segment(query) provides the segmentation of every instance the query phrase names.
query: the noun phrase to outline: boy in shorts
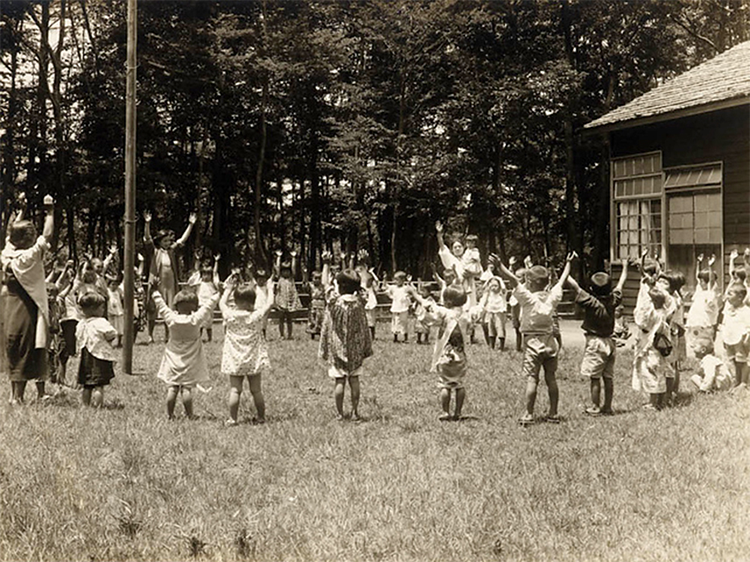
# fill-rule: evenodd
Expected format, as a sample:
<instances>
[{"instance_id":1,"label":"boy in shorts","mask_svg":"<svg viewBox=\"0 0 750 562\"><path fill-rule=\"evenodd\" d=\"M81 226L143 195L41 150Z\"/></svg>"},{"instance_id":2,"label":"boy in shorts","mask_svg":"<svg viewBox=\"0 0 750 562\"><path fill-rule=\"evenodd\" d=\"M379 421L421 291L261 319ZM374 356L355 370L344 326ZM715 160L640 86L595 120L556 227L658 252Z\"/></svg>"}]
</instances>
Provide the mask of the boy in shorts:
<instances>
[{"instance_id":1,"label":"boy in shorts","mask_svg":"<svg viewBox=\"0 0 750 562\"><path fill-rule=\"evenodd\" d=\"M494 254L491 258L500 272L509 279L510 284L515 287L513 294L521 307L520 315L524 354L523 371L527 381L525 394L526 400L526 413L518 420L521 425L526 426L534 423L534 408L539 380L539 371L543 368L549 396L549 411L544 421L559 423L558 409L559 392L556 380L556 374L559 346L553 330L553 316L563 296L562 288L570 273L571 263L576 256L574 252L567 256L566 265L560 278L549 291L545 290L549 282L549 273L546 267L537 265L528 269L526 273L526 284L521 284L518 278Z\"/></svg>"},{"instance_id":2,"label":"boy in shorts","mask_svg":"<svg viewBox=\"0 0 750 562\"><path fill-rule=\"evenodd\" d=\"M623 269L617 286L612 290L610 276L604 272L594 273L591 277L590 293L581 288L573 278L568 278L567 283L576 293L576 303L583 309L584 315L582 327L585 337L584 355L581 365L581 375L590 379L591 398L593 405L585 409L585 413L593 416L612 415L613 381L614 366L616 354L616 344L613 340L615 321L615 311L622 301L622 291L627 278L628 260L623 258L622 263ZM602 379L604 380L604 402L600 407Z\"/></svg>"}]
</instances>

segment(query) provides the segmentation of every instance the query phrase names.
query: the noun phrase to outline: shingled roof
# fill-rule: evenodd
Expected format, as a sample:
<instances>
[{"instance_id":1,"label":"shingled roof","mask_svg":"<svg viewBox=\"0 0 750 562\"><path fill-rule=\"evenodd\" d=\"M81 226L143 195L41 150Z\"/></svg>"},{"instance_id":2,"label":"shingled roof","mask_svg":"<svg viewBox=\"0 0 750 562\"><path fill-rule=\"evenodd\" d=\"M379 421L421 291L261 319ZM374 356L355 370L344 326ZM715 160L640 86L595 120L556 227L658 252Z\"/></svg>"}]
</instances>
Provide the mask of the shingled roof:
<instances>
[{"instance_id":1,"label":"shingled roof","mask_svg":"<svg viewBox=\"0 0 750 562\"><path fill-rule=\"evenodd\" d=\"M750 41L742 43L670 80L626 104L585 125L585 129L609 130L622 129L675 118L704 113L716 110L750 103Z\"/></svg>"}]
</instances>

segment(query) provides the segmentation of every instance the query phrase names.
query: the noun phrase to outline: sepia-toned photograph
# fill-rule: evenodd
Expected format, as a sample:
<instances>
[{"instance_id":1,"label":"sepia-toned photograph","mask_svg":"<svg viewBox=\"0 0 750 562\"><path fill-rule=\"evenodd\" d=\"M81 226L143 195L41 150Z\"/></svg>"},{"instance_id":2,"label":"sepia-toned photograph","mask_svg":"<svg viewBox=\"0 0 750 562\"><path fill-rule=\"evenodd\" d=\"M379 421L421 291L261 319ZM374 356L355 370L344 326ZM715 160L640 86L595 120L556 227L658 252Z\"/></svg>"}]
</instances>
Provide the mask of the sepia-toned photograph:
<instances>
[{"instance_id":1,"label":"sepia-toned photograph","mask_svg":"<svg viewBox=\"0 0 750 562\"><path fill-rule=\"evenodd\" d=\"M0 562L594 562L750 562L750 0L0 0Z\"/></svg>"}]
</instances>

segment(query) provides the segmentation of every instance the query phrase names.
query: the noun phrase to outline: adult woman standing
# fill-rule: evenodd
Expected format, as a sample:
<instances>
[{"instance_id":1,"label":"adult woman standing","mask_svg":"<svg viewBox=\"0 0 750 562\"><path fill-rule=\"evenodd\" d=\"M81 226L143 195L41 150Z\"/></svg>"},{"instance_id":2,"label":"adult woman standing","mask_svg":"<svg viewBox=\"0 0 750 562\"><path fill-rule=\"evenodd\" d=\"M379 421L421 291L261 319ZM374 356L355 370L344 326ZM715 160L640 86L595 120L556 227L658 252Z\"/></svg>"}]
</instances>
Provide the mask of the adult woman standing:
<instances>
[{"instance_id":1,"label":"adult woman standing","mask_svg":"<svg viewBox=\"0 0 750 562\"><path fill-rule=\"evenodd\" d=\"M14 220L9 226L7 243L0 257L4 280L4 348L7 354L7 369L11 383L12 394L11 404L23 403L26 382L35 381L40 399L44 394L44 382L48 374L47 345L49 318L48 300L43 263L44 254L49 250L49 243L54 229L53 198L47 194L44 199L45 217L42 235L37 238L37 231L33 223L27 220Z\"/></svg>"},{"instance_id":2,"label":"adult woman standing","mask_svg":"<svg viewBox=\"0 0 750 562\"><path fill-rule=\"evenodd\" d=\"M144 236L146 259L146 263L148 267L147 275L155 277L158 282L157 287L168 306L172 306L174 297L178 291L179 273L179 264L175 254L175 250L182 247L187 242L198 216L190 213L188 226L181 237L175 241L173 232L161 229L153 238L150 231L151 213L145 212L144 217L145 224L144 231ZM149 343L154 342L153 335L157 313L156 308L151 297L147 296L147 310ZM169 331L165 324L165 339L169 339Z\"/></svg>"}]
</instances>

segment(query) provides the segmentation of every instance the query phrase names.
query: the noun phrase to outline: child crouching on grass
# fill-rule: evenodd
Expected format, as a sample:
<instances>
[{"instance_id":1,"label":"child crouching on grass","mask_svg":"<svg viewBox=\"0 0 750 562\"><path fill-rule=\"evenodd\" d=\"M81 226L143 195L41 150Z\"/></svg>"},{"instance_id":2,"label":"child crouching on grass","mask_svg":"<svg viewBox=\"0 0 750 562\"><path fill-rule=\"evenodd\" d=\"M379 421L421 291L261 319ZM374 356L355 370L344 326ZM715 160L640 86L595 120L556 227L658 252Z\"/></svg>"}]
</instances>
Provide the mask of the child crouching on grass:
<instances>
[{"instance_id":1,"label":"child crouching on grass","mask_svg":"<svg viewBox=\"0 0 750 562\"><path fill-rule=\"evenodd\" d=\"M471 315L464 307L468 297L461 286L451 286L446 288L443 294L444 306L437 305L433 300L425 298L412 289L412 297L426 309L429 319L439 325L438 339L435 344L430 371L439 374L440 400L443 413L438 417L442 421L459 421L466 395L463 379L467 371L467 364L465 348L469 341L468 336L472 321ZM454 413L450 414L451 395L455 390L455 406Z\"/></svg>"},{"instance_id":2,"label":"child crouching on grass","mask_svg":"<svg viewBox=\"0 0 750 562\"><path fill-rule=\"evenodd\" d=\"M694 348L696 358L699 362L698 371L690 379L700 392L706 393L716 391L729 390L732 386L732 377L730 372L724 362L713 354L713 347L705 346Z\"/></svg>"},{"instance_id":3,"label":"child crouching on grass","mask_svg":"<svg viewBox=\"0 0 750 562\"><path fill-rule=\"evenodd\" d=\"M152 281L150 287L157 310L163 319L170 335L165 348L158 375L168 386L167 399L167 412L169 420L174 419L174 411L178 394L181 394L186 416L193 419L192 389L198 384L209 381L208 370L201 337L201 327L205 324L206 318L211 315L221 295L219 292L205 304L199 307L198 297L195 292L188 290L181 290L174 297L174 310L170 309L156 288L156 283Z\"/></svg>"},{"instance_id":4,"label":"child crouching on grass","mask_svg":"<svg viewBox=\"0 0 750 562\"><path fill-rule=\"evenodd\" d=\"M359 378L364 360L372 355L372 346L371 333L368 327L363 300L360 294L361 283L359 275L355 271L348 269L337 274L332 284L326 292L327 305L320 338L319 357L327 363L328 376L335 381L334 398L339 421L345 419L343 404L346 382L349 381L352 408L351 419L356 422L360 419L358 409L360 394ZM323 277L328 278L328 264L325 263Z\"/></svg>"},{"instance_id":5,"label":"child crouching on grass","mask_svg":"<svg viewBox=\"0 0 750 562\"><path fill-rule=\"evenodd\" d=\"M576 303L583 309L584 315L582 328L585 335L585 343L584 354L581 365L581 375L590 379L590 390L592 406L586 408L585 413L594 416L614 414L612 408L614 367L616 355L616 344L613 339L615 324L615 312L622 300L622 291L627 278L628 260L623 258L622 265L623 269L617 286L612 290L610 276L604 272L594 273L591 277L590 293L581 288L573 278L569 277L567 283L577 292ZM601 394L602 378L604 385L604 402L601 404Z\"/></svg>"},{"instance_id":6,"label":"child crouching on grass","mask_svg":"<svg viewBox=\"0 0 750 562\"><path fill-rule=\"evenodd\" d=\"M228 403L230 417L224 425L235 427L238 423L238 414L244 379L247 378L249 388L255 405L256 415L252 422L261 424L265 422L265 404L261 386L261 374L270 369L270 363L266 340L263 335L263 324L274 303L274 293L273 282L270 277L266 284L267 297L260 307L255 307L256 299L256 291L252 284L245 283L236 287L234 275L227 279L224 293L219 303L225 326L225 332L221 370L222 374L229 376L231 388ZM229 305L229 297L234 295L234 306Z\"/></svg>"},{"instance_id":7,"label":"child crouching on grass","mask_svg":"<svg viewBox=\"0 0 750 562\"><path fill-rule=\"evenodd\" d=\"M106 300L97 292L89 291L79 297L78 304L85 318L78 322L76 329L76 339L79 351L80 360L78 374L78 383L83 387L82 402L85 406L101 407L103 402L104 387L108 385L114 376L113 365L117 355L112 343L117 337L116 329L112 325L105 317Z\"/></svg>"},{"instance_id":8,"label":"child crouching on grass","mask_svg":"<svg viewBox=\"0 0 750 562\"><path fill-rule=\"evenodd\" d=\"M497 268L510 282L515 288L513 293L520 305L521 331L524 351L523 370L527 382L525 394L526 400L526 411L518 421L523 427L534 423L534 409L539 379L539 371L543 368L549 396L549 411L544 420L551 423L559 423L558 409L559 393L556 377L559 347L559 340L555 337L553 316L563 296L562 288L569 275L572 261L576 256L574 252L567 256L565 268L557 283L548 291L549 273L545 266L531 266L526 273L526 285L520 283L519 279L495 256L490 256Z\"/></svg>"}]
</instances>

